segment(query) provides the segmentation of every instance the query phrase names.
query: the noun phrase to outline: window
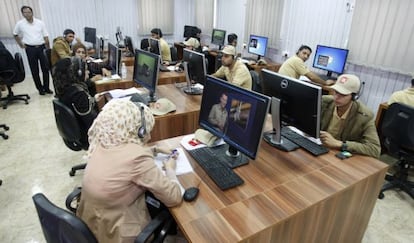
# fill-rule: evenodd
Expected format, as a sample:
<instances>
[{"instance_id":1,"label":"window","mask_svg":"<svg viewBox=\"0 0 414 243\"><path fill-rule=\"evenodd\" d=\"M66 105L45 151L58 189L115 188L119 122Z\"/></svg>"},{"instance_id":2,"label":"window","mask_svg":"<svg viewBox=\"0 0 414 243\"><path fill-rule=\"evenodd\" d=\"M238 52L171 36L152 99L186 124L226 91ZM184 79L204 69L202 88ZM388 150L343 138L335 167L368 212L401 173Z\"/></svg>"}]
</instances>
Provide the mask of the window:
<instances>
[{"instance_id":1,"label":"window","mask_svg":"<svg viewBox=\"0 0 414 243\"><path fill-rule=\"evenodd\" d=\"M138 3L140 24L138 33L141 35L149 35L152 28L160 28L164 34L173 34L174 30L174 0L140 0Z\"/></svg>"}]
</instances>

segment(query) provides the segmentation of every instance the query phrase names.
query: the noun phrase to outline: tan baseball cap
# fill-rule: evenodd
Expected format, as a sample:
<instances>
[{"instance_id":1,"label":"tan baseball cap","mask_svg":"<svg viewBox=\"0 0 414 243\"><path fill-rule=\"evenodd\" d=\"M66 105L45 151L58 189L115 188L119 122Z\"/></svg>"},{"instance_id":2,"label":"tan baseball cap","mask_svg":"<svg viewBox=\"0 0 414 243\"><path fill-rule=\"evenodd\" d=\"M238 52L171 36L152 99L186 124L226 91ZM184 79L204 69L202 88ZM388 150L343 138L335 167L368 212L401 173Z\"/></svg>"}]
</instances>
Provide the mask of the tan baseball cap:
<instances>
[{"instance_id":1,"label":"tan baseball cap","mask_svg":"<svg viewBox=\"0 0 414 243\"><path fill-rule=\"evenodd\" d=\"M360 80L357 76L350 74L343 74L338 77L336 83L332 86L330 87L333 89L337 92L344 95L348 95L352 93L358 93L360 88Z\"/></svg>"},{"instance_id":2,"label":"tan baseball cap","mask_svg":"<svg viewBox=\"0 0 414 243\"><path fill-rule=\"evenodd\" d=\"M163 115L176 110L176 105L168 99L166 98L159 98L150 108L151 110L154 115Z\"/></svg>"},{"instance_id":3,"label":"tan baseball cap","mask_svg":"<svg viewBox=\"0 0 414 243\"><path fill-rule=\"evenodd\" d=\"M218 138L208 131L203 129L197 129L195 132L195 139L208 146L212 146L214 143Z\"/></svg>"},{"instance_id":4,"label":"tan baseball cap","mask_svg":"<svg viewBox=\"0 0 414 243\"><path fill-rule=\"evenodd\" d=\"M183 42L185 46L190 46L196 48L198 48L200 45L199 41L195 38L192 37L190 38L186 41Z\"/></svg>"},{"instance_id":5,"label":"tan baseball cap","mask_svg":"<svg viewBox=\"0 0 414 243\"><path fill-rule=\"evenodd\" d=\"M226 54L236 56L236 51L235 47L231 45L228 45L224 47L222 51L223 54Z\"/></svg>"}]
</instances>

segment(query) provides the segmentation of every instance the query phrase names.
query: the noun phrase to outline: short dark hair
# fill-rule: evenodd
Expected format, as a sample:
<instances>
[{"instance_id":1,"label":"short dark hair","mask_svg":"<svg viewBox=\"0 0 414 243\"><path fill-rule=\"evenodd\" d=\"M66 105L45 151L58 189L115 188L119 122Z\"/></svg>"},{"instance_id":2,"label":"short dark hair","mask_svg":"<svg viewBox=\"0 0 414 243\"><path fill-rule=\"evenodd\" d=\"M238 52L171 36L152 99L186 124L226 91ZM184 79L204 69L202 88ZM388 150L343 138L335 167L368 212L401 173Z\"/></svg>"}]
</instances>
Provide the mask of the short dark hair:
<instances>
[{"instance_id":1,"label":"short dark hair","mask_svg":"<svg viewBox=\"0 0 414 243\"><path fill-rule=\"evenodd\" d=\"M312 54L312 50L309 46L305 45L301 45L297 52L295 53L297 54L301 51L305 49L309 50Z\"/></svg>"},{"instance_id":2,"label":"short dark hair","mask_svg":"<svg viewBox=\"0 0 414 243\"><path fill-rule=\"evenodd\" d=\"M33 14L33 11L31 7L29 6L24 5L24 6L21 7L21 13L23 13L24 9L29 8L27 9L31 9L30 10Z\"/></svg>"},{"instance_id":3,"label":"short dark hair","mask_svg":"<svg viewBox=\"0 0 414 243\"><path fill-rule=\"evenodd\" d=\"M156 34L159 35L160 39L163 35L162 32L160 28L153 28L151 31L152 34Z\"/></svg>"},{"instance_id":4,"label":"short dark hair","mask_svg":"<svg viewBox=\"0 0 414 243\"><path fill-rule=\"evenodd\" d=\"M66 29L65 31L64 29L63 36L69 35L67 34L71 34L75 35L75 32L71 29Z\"/></svg>"},{"instance_id":5,"label":"short dark hair","mask_svg":"<svg viewBox=\"0 0 414 243\"><path fill-rule=\"evenodd\" d=\"M230 44L234 41L238 39L238 36L234 33L232 33L228 35L227 38L229 44Z\"/></svg>"}]
</instances>

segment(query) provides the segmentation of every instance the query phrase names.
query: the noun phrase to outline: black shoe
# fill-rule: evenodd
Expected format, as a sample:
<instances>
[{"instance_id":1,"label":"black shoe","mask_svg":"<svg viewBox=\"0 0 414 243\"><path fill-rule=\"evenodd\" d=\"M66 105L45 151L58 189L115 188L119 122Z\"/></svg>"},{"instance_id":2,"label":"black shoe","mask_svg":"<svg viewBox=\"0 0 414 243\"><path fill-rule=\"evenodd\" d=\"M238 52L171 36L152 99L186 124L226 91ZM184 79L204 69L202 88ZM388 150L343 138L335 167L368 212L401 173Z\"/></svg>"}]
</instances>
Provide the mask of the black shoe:
<instances>
[{"instance_id":1,"label":"black shoe","mask_svg":"<svg viewBox=\"0 0 414 243\"><path fill-rule=\"evenodd\" d=\"M54 92L49 89L48 89L44 91L45 93L50 94L54 94L52 93Z\"/></svg>"},{"instance_id":2,"label":"black shoe","mask_svg":"<svg viewBox=\"0 0 414 243\"><path fill-rule=\"evenodd\" d=\"M45 93L42 89L42 91L39 91L39 95L45 95Z\"/></svg>"}]
</instances>

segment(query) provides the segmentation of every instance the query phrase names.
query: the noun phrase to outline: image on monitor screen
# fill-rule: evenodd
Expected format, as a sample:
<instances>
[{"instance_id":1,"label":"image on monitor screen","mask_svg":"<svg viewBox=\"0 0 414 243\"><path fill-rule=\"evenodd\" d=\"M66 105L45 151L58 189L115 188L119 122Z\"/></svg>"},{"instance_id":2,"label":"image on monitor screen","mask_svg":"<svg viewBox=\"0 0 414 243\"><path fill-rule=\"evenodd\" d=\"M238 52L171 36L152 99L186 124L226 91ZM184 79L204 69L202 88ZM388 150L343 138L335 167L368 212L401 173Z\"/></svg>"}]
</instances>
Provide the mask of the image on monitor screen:
<instances>
[{"instance_id":1,"label":"image on monitor screen","mask_svg":"<svg viewBox=\"0 0 414 243\"><path fill-rule=\"evenodd\" d=\"M84 27L84 38L85 42L88 42L93 44L93 48L95 48L96 42L96 28L86 27Z\"/></svg>"},{"instance_id":2,"label":"image on monitor screen","mask_svg":"<svg viewBox=\"0 0 414 243\"><path fill-rule=\"evenodd\" d=\"M211 43L219 46L219 50L223 46L225 41L226 31L224 30L217 29L213 29Z\"/></svg>"},{"instance_id":3,"label":"image on monitor screen","mask_svg":"<svg viewBox=\"0 0 414 243\"><path fill-rule=\"evenodd\" d=\"M343 73L347 59L348 53L349 51L346 49L317 45L317 46L313 62L313 67L328 71L327 76L330 77L332 73L336 73L339 75Z\"/></svg>"},{"instance_id":4,"label":"image on monitor screen","mask_svg":"<svg viewBox=\"0 0 414 243\"><path fill-rule=\"evenodd\" d=\"M255 35L250 35L249 41L248 44L248 52L252 54L258 55L258 61L261 57L265 56L267 47L268 37L259 36Z\"/></svg>"},{"instance_id":5,"label":"image on monitor screen","mask_svg":"<svg viewBox=\"0 0 414 243\"><path fill-rule=\"evenodd\" d=\"M111 70L111 73L114 74L119 74L120 70L119 69L120 62L121 60L121 50L111 43L108 43L108 65Z\"/></svg>"},{"instance_id":6,"label":"image on monitor screen","mask_svg":"<svg viewBox=\"0 0 414 243\"><path fill-rule=\"evenodd\" d=\"M293 126L300 130L306 134L315 138L319 138L320 126L321 104L322 90L320 86L315 85L305 82L264 69L262 71L262 83L263 93L268 96L277 98L280 102L280 107L273 107L273 101L271 109L274 124L273 124L275 132L280 133L281 126ZM275 119L280 120L279 124L275 123Z\"/></svg>"},{"instance_id":7,"label":"image on monitor screen","mask_svg":"<svg viewBox=\"0 0 414 243\"><path fill-rule=\"evenodd\" d=\"M204 85L206 77L207 72L206 67L205 55L202 53L187 49L183 49L183 63L186 75L187 87L184 87L183 91L189 94L202 94L202 89L194 87L194 84L198 83Z\"/></svg>"},{"instance_id":8,"label":"image on monitor screen","mask_svg":"<svg viewBox=\"0 0 414 243\"><path fill-rule=\"evenodd\" d=\"M200 126L216 136L224 140L226 144L215 150L222 159L226 159L232 168L248 163L248 157L255 160L262 135L263 127L270 103L270 98L266 96L231 84L223 80L211 76L207 76L201 104L199 120Z\"/></svg>"},{"instance_id":9,"label":"image on monitor screen","mask_svg":"<svg viewBox=\"0 0 414 243\"><path fill-rule=\"evenodd\" d=\"M151 102L155 102L157 98L155 94L158 81L159 65L160 62L159 57L160 56L155 54L144 50L136 49L135 52L134 68L133 75L133 80L139 85L149 90L149 94L145 98L146 101Z\"/></svg>"}]
</instances>

